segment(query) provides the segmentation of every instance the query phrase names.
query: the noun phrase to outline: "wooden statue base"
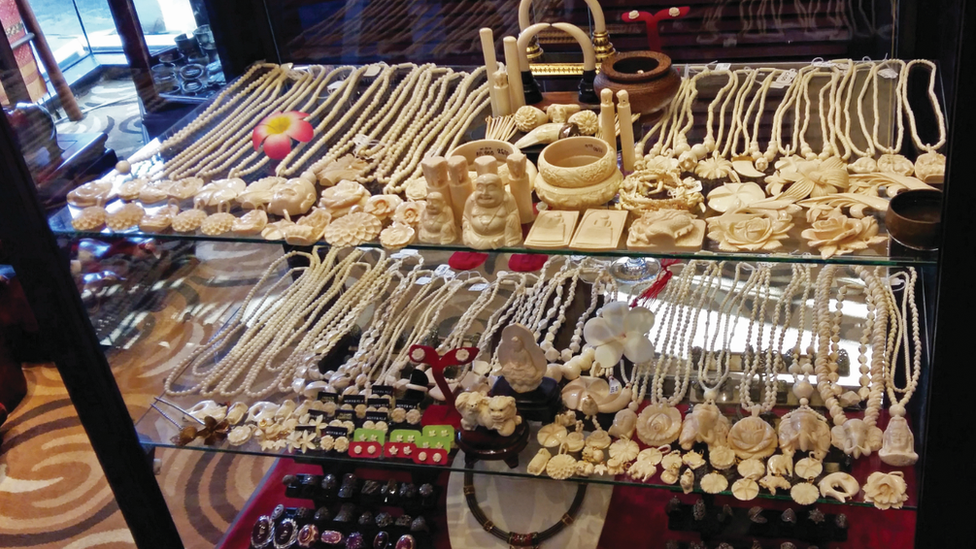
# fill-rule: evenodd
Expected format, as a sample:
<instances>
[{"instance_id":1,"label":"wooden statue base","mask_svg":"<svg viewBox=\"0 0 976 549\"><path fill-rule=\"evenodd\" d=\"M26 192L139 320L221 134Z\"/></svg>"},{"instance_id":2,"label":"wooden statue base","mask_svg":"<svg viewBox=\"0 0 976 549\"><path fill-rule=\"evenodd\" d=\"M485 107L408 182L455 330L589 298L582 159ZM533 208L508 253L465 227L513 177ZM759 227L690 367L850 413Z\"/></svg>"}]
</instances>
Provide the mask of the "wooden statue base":
<instances>
[{"instance_id":1,"label":"wooden statue base","mask_svg":"<svg viewBox=\"0 0 976 549\"><path fill-rule=\"evenodd\" d=\"M519 415L526 421L538 421L544 424L551 423L561 407L561 397L557 381L551 378L544 377L539 387L532 391L525 393L519 393L513 390L504 378L499 377L491 391L491 396L511 396L515 398Z\"/></svg>"},{"instance_id":2,"label":"wooden statue base","mask_svg":"<svg viewBox=\"0 0 976 549\"><path fill-rule=\"evenodd\" d=\"M470 466L479 460L491 461L496 460L502 460L511 468L517 467L519 463L519 454L527 447L529 434L527 423L523 421L511 436L504 437L495 432L482 427L469 431L457 430L456 440L458 447L465 452L465 466Z\"/></svg>"}]
</instances>

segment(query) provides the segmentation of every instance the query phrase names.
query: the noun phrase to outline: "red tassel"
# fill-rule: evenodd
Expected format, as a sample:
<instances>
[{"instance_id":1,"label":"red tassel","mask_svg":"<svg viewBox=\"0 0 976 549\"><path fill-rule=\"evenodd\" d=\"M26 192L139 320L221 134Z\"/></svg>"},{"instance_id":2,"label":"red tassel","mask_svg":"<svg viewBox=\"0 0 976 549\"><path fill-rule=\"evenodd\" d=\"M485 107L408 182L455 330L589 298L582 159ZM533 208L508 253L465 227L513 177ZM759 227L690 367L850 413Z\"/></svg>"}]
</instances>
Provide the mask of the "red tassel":
<instances>
[{"instance_id":1,"label":"red tassel","mask_svg":"<svg viewBox=\"0 0 976 549\"><path fill-rule=\"evenodd\" d=\"M648 288L632 301L631 307L636 307L641 303L651 299L657 298L661 292L665 289L668 283L674 274L670 269L671 266L680 262L676 259L660 259L660 266L661 268L655 280Z\"/></svg>"}]
</instances>

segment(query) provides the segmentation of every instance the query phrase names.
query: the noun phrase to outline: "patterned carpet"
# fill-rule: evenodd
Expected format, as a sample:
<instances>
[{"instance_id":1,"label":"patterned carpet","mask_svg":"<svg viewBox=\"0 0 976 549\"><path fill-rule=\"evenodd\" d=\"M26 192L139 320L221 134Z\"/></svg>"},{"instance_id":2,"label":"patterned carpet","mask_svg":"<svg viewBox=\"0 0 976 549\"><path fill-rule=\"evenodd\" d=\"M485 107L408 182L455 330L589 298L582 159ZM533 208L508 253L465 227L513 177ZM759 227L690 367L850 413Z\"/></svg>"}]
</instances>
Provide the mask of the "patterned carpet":
<instances>
[{"instance_id":1,"label":"patterned carpet","mask_svg":"<svg viewBox=\"0 0 976 549\"><path fill-rule=\"evenodd\" d=\"M108 136L106 147L114 149L120 158L128 157L144 144L140 109L134 85L130 79L106 79L102 78L85 90L76 90L77 101L81 109L86 112L85 118L78 122L70 122L66 118L59 121L57 131L62 134L89 133L105 132Z\"/></svg>"},{"instance_id":2,"label":"patterned carpet","mask_svg":"<svg viewBox=\"0 0 976 549\"><path fill-rule=\"evenodd\" d=\"M132 417L137 420L161 391L162 381L175 364L173 357L188 344L204 342L229 314L280 249L273 246L193 245L170 242L149 245L150 254L120 256L97 267L118 274L118 281L84 294L103 342ZM30 393L0 430L0 547L44 549L112 549L135 546L57 372L51 364L26 367ZM243 457L194 451L160 450L155 456L162 462L158 479L186 548L214 547L274 462L272 458ZM132 82L125 80L101 80L77 96L83 110L120 100L116 103L89 111L82 122L60 121L58 131L64 134L103 131L109 135L107 145L124 158L143 145L141 118Z\"/></svg>"}]
</instances>

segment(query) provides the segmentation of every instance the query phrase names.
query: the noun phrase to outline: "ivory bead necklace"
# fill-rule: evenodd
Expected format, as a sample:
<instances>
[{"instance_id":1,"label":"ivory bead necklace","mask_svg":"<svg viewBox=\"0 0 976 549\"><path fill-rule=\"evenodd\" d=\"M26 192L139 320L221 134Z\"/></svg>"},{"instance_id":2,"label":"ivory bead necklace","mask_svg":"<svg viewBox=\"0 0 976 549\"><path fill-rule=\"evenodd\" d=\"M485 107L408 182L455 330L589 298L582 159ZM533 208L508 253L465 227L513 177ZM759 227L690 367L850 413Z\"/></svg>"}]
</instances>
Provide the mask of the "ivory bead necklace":
<instances>
[{"instance_id":1,"label":"ivory bead necklace","mask_svg":"<svg viewBox=\"0 0 976 549\"><path fill-rule=\"evenodd\" d=\"M368 306L373 305L382 298L394 276L402 264L402 260L394 260L383 258L345 293L340 300L329 312L332 317L327 323L325 317L311 328L303 340L302 344L312 338L312 343L301 350L297 349L292 354L289 360L285 361L282 379L287 379L302 360L307 360L305 349L310 349L314 361L328 355L352 328ZM355 386L361 390L365 387L366 378L357 376ZM279 390L287 390L284 386L279 386ZM333 309L339 309L338 313L333 313Z\"/></svg>"},{"instance_id":2,"label":"ivory bead necklace","mask_svg":"<svg viewBox=\"0 0 976 549\"><path fill-rule=\"evenodd\" d=\"M727 76L727 82L717 93L715 98L709 103L706 121L706 134L703 140L702 145L705 154L702 154L700 159L715 151L716 146L716 142L721 140L721 136L724 124L724 104L720 117L719 133L717 138L714 131L715 108L721 102L723 98L731 95L738 83L738 78L735 72L728 70L723 70L719 71L714 71L713 74ZM697 145L691 148L693 153L697 158L702 149L696 150Z\"/></svg>"},{"instance_id":3,"label":"ivory bead necklace","mask_svg":"<svg viewBox=\"0 0 976 549\"><path fill-rule=\"evenodd\" d=\"M658 139L647 154L650 156L659 156L665 154L665 142L671 122L678 114L679 108L686 93L691 83L686 79L682 79L675 97L668 106L667 109L659 121L647 133L641 142L643 146L653 134L658 133ZM670 151L668 151L666 156L670 156Z\"/></svg>"},{"instance_id":4,"label":"ivory bead necklace","mask_svg":"<svg viewBox=\"0 0 976 549\"><path fill-rule=\"evenodd\" d=\"M203 128L219 115L235 105L239 101L245 98L249 98L253 89L258 87L271 78L279 69L278 65L268 64L254 64L240 78L220 92L214 100L205 110L186 126L162 142L154 141L155 146L144 148L128 158L129 163L131 168L135 168L137 164L148 160L160 152L167 150L183 142L196 132ZM255 72L266 67L271 69L252 81L248 82ZM236 91L247 83L242 91Z\"/></svg>"},{"instance_id":5,"label":"ivory bead necklace","mask_svg":"<svg viewBox=\"0 0 976 549\"><path fill-rule=\"evenodd\" d=\"M764 365L764 384L763 399L761 403L753 403L749 388L759 369L763 334L766 321L766 310L771 293L771 275L769 266L761 264L757 268L760 272L760 281L753 300L753 305L745 341L747 346L743 355L743 374L741 378L739 388L740 404L743 409L751 413L754 417L761 413L770 411L775 404L776 394L776 377L772 361L767 361ZM758 321L756 346L751 349L753 328Z\"/></svg>"},{"instance_id":6,"label":"ivory bead necklace","mask_svg":"<svg viewBox=\"0 0 976 549\"><path fill-rule=\"evenodd\" d=\"M691 312L690 308L694 298L694 292L690 291L692 283L695 277L699 266L698 262L693 260L689 262L681 274L679 287L675 301L675 314L670 315L666 335L661 350L661 354L655 364L652 383L651 403L673 407L683 400L689 384L691 361L686 361L683 375L679 362L676 358L676 353L680 353L685 342L683 338L690 321ZM675 388L673 394L665 399L664 392L664 383L673 363L675 364L674 377ZM674 337L671 337L675 322L677 327L674 331Z\"/></svg>"},{"instance_id":7,"label":"ivory bead necklace","mask_svg":"<svg viewBox=\"0 0 976 549\"><path fill-rule=\"evenodd\" d=\"M207 178L224 171L245 154L250 152L250 156L240 163L240 167L247 167L255 158L261 157L260 163L247 173L254 171L270 159L261 151L253 150L253 142L245 135L243 140L249 142L238 146L236 151L232 148L223 154L213 159L207 164L201 163L201 168L197 172L197 176ZM324 79L315 77L311 72L300 78L286 95L280 99L275 108L283 112L293 111L303 99L307 103L314 100L325 84ZM302 113L305 109L300 109Z\"/></svg>"},{"instance_id":8,"label":"ivory bead necklace","mask_svg":"<svg viewBox=\"0 0 976 549\"><path fill-rule=\"evenodd\" d=\"M388 109L382 119L374 125L372 121L367 127L372 126L372 131L365 136L357 135L343 147L338 150L334 147L329 156L333 158L340 158L351 147L357 147L356 155L369 160L366 167L361 170L355 179L363 185L371 181L364 176L375 169L382 157L382 141L390 135L399 135L398 125L405 124L404 120L413 116L411 109L415 108L418 103L414 100L423 96L417 91L428 88L433 75L432 70L433 65L425 65L413 70L395 92L392 108ZM373 142L379 142L375 149L375 153L364 152L363 149ZM314 163L310 169L314 170L326 164L322 159ZM403 107L403 101L407 101L407 106ZM381 138L381 131L385 132ZM358 145L360 138L362 145Z\"/></svg>"},{"instance_id":9,"label":"ivory bead necklace","mask_svg":"<svg viewBox=\"0 0 976 549\"><path fill-rule=\"evenodd\" d=\"M675 308L677 307L677 297L682 285L682 279L679 274L679 278L671 280L655 306L650 309L655 316L655 335L652 344L655 351L663 357L663 347L659 346L664 331L665 321L670 325L673 320ZM659 359L653 359L646 364L635 365L636 371L634 375L634 385L637 389L634 393L633 404L637 405L644 400L649 382L655 369L654 367ZM682 267L682 273L689 268L688 263ZM652 395L656 386L652 385Z\"/></svg>"},{"instance_id":10,"label":"ivory bead necklace","mask_svg":"<svg viewBox=\"0 0 976 549\"><path fill-rule=\"evenodd\" d=\"M295 331L299 322L304 321L302 317L294 315L294 311L303 309L318 296L318 292L312 290L320 287L315 276L317 270L313 270L310 284L301 285L293 297L286 299L275 315L268 320L267 324L257 326L245 333L227 356L219 362L229 371L223 374L210 391L200 392L205 396L217 395L225 397L235 396L242 393L252 398L262 398L277 390L279 384L291 379L288 369L284 367L280 368L271 383L258 390L252 390L258 374L266 370L263 364L257 363L250 359L260 352L266 351L275 336L286 330L290 332ZM336 265L337 270L329 270L336 277L326 276L333 281L330 292L325 295L338 293L352 272L352 266L356 264L350 258L357 257L352 254ZM239 383L234 382L243 376L243 380Z\"/></svg>"},{"instance_id":11,"label":"ivory bead necklace","mask_svg":"<svg viewBox=\"0 0 976 549\"><path fill-rule=\"evenodd\" d=\"M420 269L411 274L412 284L418 284L421 277L432 278L428 283L424 284L414 296L403 303L405 307L396 317L396 322L387 322L374 349L367 350L367 365L370 377L385 383L386 374L392 364L393 352L398 341L406 328L417 323L414 317L421 307L430 301L430 294L443 287L440 283L444 282L443 278L435 277L433 271L426 269ZM374 373L381 364L385 366L375 377Z\"/></svg>"},{"instance_id":12,"label":"ivory bead necklace","mask_svg":"<svg viewBox=\"0 0 976 549\"><path fill-rule=\"evenodd\" d=\"M386 66L375 80L362 93L354 105L346 111L344 115L326 132L320 135L311 146L304 148L304 152L300 158L292 164L291 161L294 156L286 156L276 169L276 175L283 177L292 175L323 147L355 116L359 121L370 114L383 99L385 92L388 87L393 74L400 66ZM325 124L321 123L316 127L316 133L325 129ZM335 110L342 111L340 103Z\"/></svg>"},{"instance_id":13,"label":"ivory bead necklace","mask_svg":"<svg viewBox=\"0 0 976 549\"><path fill-rule=\"evenodd\" d=\"M294 173L295 169L288 168L298 154L303 154L302 160L298 161L299 166L304 163L304 159L314 154L327 142L328 138L324 134L325 128L330 128L334 131L343 125L335 120L343 115L348 115L355 112L371 95L374 86L379 86L382 78L378 77L363 92L355 104L347 110L339 107L349 102L350 98L358 89L363 76L367 71L377 67L373 65L364 65L352 71L350 75L308 116L309 120L318 120L313 129L314 142L300 144L292 149L281 161L276 168L276 174L283 177Z\"/></svg>"},{"instance_id":14,"label":"ivory bead necklace","mask_svg":"<svg viewBox=\"0 0 976 549\"><path fill-rule=\"evenodd\" d=\"M309 114L309 120L318 120L312 135L321 136L322 132L326 127L334 126L333 121L344 112L339 106L347 103L354 92L358 90L362 78L366 71L374 67L374 65L366 65L353 69L349 68L351 72L335 90L331 92L319 106ZM301 143L292 149L280 163L279 167L289 165L295 157L299 155L304 149L307 143ZM338 73L338 69L332 73Z\"/></svg>"},{"instance_id":15,"label":"ivory bead necklace","mask_svg":"<svg viewBox=\"0 0 976 549\"><path fill-rule=\"evenodd\" d=\"M927 153L936 153L946 142L946 124L935 88L936 82L936 65L928 60L919 59L910 61L902 67L899 83L899 91L900 101L904 108L908 119L911 137L917 148ZM916 65L922 65L928 68L930 76L927 92L930 103L937 120L939 136L938 141L930 145L924 143L918 135L915 116L908 99L907 90L908 78L912 68Z\"/></svg>"},{"instance_id":16,"label":"ivory bead necklace","mask_svg":"<svg viewBox=\"0 0 976 549\"><path fill-rule=\"evenodd\" d=\"M383 190L390 195L392 189L399 189L398 184L410 177L417 177L421 174L420 162L430 140L439 135L439 140L445 141L455 136L454 132L462 126L451 124L451 129L445 132L445 127L456 119L470 125L469 117L472 117L485 108L484 100L488 95L487 82L471 93L479 93L473 97L467 91L475 80L485 71L485 67L481 67L466 76L454 94L456 101L448 102L450 106L429 124L426 129L426 136L414 140L405 158L392 173L388 186L390 190Z\"/></svg>"},{"instance_id":17,"label":"ivory bead necklace","mask_svg":"<svg viewBox=\"0 0 976 549\"><path fill-rule=\"evenodd\" d=\"M288 77L289 73L285 71L281 71L274 81L258 90L253 102L246 105L246 109L236 113L234 118L227 118L219 125L168 161L165 165L164 174L168 177L173 177L177 174L182 172L185 166L194 165L211 152L215 146L219 146L218 151L222 151L231 144L238 142L243 133L240 129L252 124L266 113L277 103L279 93Z\"/></svg>"},{"instance_id":18,"label":"ivory bead necklace","mask_svg":"<svg viewBox=\"0 0 976 549\"><path fill-rule=\"evenodd\" d=\"M742 116L745 102L759 74L759 70L745 70L746 79L742 86L740 87L733 103L733 108L730 125L729 133L722 148L721 157L728 159L736 141L737 135L742 125Z\"/></svg>"},{"instance_id":19,"label":"ivory bead necklace","mask_svg":"<svg viewBox=\"0 0 976 549\"><path fill-rule=\"evenodd\" d=\"M893 319L897 327L897 334L886 359L885 384L888 396L891 402L890 411L893 416L904 416L906 407L917 387L921 370L921 343L918 311L915 301L915 290L917 273L913 267L909 267L909 271L898 273L889 278L892 282L900 280L903 286L903 294L900 312L898 308L897 299L890 284L886 285L887 302ZM900 347L904 350L904 366L905 388L899 388L895 381L895 372ZM908 317L911 312L911 348L909 342Z\"/></svg>"},{"instance_id":20,"label":"ivory bead necklace","mask_svg":"<svg viewBox=\"0 0 976 549\"><path fill-rule=\"evenodd\" d=\"M434 114L434 111L441 108L441 103L446 97L449 84L461 76L453 71L449 71L440 78L437 87L431 86L426 95L420 109L420 115L411 120L401 138L394 137L393 143L389 143L376 171L375 177L378 182L389 184L390 177L386 175L391 173L406 149L416 140L416 136L421 132L424 126ZM396 194L387 192L384 188L386 194Z\"/></svg>"},{"instance_id":21,"label":"ivory bead necklace","mask_svg":"<svg viewBox=\"0 0 976 549\"><path fill-rule=\"evenodd\" d=\"M241 338L224 358L217 365L223 367L219 379L210 379L213 388L200 393L206 396L216 395L225 396L232 396L242 393L254 397L262 397L271 392L274 387L259 391L252 391L253 383L262 368L251 360L258 353L265 350L273 337L285 330L293 331L302 319L295 317L292 313L295 309L303 308L319 294L315 290L322 285L318 282L323 278L333 281L333 288L341 287L351 270L350 265L354 263L350 260L338 263L322 277L322 265L306 271L307 276L298 287L297 291L291 293L265 322L256 323L254 327L243 334ZM239 384L233 383L243 377L243 381ZM334 280L340 276L344 278Z\"/></svg>"},{"instance_id":22,"label":"ivory bead necklace","mask_svg":"<svg viewBox=\"0 0 976 549\"><path fill-rule=\"evenodd\" d=\"M785 115L800 100L801 92L801 87L806 78L806 74L814 68L810 66L806 66L799 69L774 113L770 140L764 155L768 163L772 163L778 155L790 156L797 151L795 140L784 148L783 142L783 131ZM797 120L794 116L793 127L797 126Z\"/></svg>"},{"instance_id":23,"label":"ivory bead necklace","mask_svg":"<svg viewBox=\"0 0 976 549\"><path fill-rule=\"evenodd\" d=\"M729 289L718 308L716 312L716 324L710 343L708 338L711 315L710 309L706 314L703 344L697 366L697 382L703 393L705 403L714 403L718 396L718 392L730 374L730 363L731 353L728 347L729 341L729 326L732 322L731 309L734 302L744 263L740 262L736 264L735 273ZM718 337L724 326L723 346L716 359L715 352ZM715 368L716 378L714 382L709 381L709 370L713 364ZM745 285L749 287L749 281L757 277L758 271L753 270ZM718 283L716 291L721 290L721 283Z\"/></svg>"},{"instance_id":24,"label":"ivory bead necklace","mask_svg":"<svg viewBox=\"0 0 976 549\"><path fill-rule=\"evenodd\" d=\"M242 149L246 151L250 144L249 133L260 120L274 112L281 104L289 99L292 93L301 93L305 90L310 77L306 74L302 74L285 93L280 93L286 82L279 82L272 91L268 100L254 105L253 109L244 113L241 119L232 122L224 128L222 133L214 135L199 147L195 153L175 163L171 162L166 167L167 176L176 179L196 175L212 165Z\"/></svg>"},{"instance_id":25,"label":"ivory bead necklace","mask_svg":"<svg viewBox=\"0 0 976 549\"><path fill-rule=\"evenodd\" d=\"M239 177L253 173L265 165L271 159L261 151L252 151L249 157L230 170L228 174L228 178ZM297 107L298 111L307 113L311 108L313 104L321 98L322 94L339 74L338 70L330 71L323 79L320 74L317 78L318 83L315 88L302 105ZM295 110L296 106L289 106L282 110L288 111ZM260 157L259 161L252 165L252 161ZM315 67L311 67L309 72L314 72ZM222 166L218 171L227 167Z\"/></svg>"},{"instance_id":26,"label":"ivory bead necklace","mask_svg":"<svg viewBox=\"0 0 976 549\"><path fill-rule=\"evenodd\" d=\"M323 166L336 160L355 145L355 139L358 134L386 117L387 113L391 113L398 109L402 102L399 98L403 96L402 90L408 88L414 82L414 78L418 73L418 66L411 64L401 64L393 67L388 76L381 77L382 84L376 93L373 100L354 121L349 130L332 145L324 156L312 164L309 168L313 173ZM393 75L398 71L410 68L410 71L399 87L394 89L392 96L387 98L386 93ZM368 118L372 111L377 108L379 103L384 103L372 118ZM301 165L301 160L296 167Z\"/></svg>"},{"instance_id":27,"label":"ivory bead necklace","mask_svg":"<svg viewBox=\"0 0 976 549\"><path fill-rule=\"evenodd\" d=\"M897 91L900 87L897 83L895 88L896 92L896 124L897 132L893 143L887 147L882 144L879 138L878 134L881 118L879 110L879 92L878 80L880 70L886 67L890 64L901 65L902 70L899 74L904 74L905 61L893 59L876 64L871 70L868 77L872 79L874 89L873 100L874 122L872 132L872 137L876 148L886 154L897 155L901 149L904 135L903 112L904 105Z\"/></svg>"},{"instance_id":28,"label":"ivory bead necklace","mask_svg":"<svg viewBox=\"0 0 976 549\"><path fill-rule=\"evenodd\" d=\"M237 338L238 335L250 329L247 325L264 317L284 300L270 300L279 286L291 281L290 277L293 273L300 272L309 273L308 268L302 267L289 270L281 277L264 293L264 297L257 306L250 306L258 291L283 263L294 257L304 257L314 264L318 260L309 254L293 252L283 256L272 263L255 286L248 293L239 309L217 334L212 337L206 345L199 345L172 370L164 382L164 391L171 396L183 396L201 392L211 385L215 379L221 375L224 369L213 361L216 354ZM204 378L200 383L188 389L178 390L174 389L174 383L188 368L192 376ZM331 263L335 261L335 252L330 251L324 261ZM204 364L213 364L209 369L199 369ZM285 293L296 287L293 283Z\"/></svg>"},{"instance_id":29,"label":"ivory bead necklace","mask_svg":"<svg viewBox=\"0 0 976 549\"><path fill-rule=\"evenodd\" d=\"M402 112L394 111L396 115L393 127L382 137L374 136L379 142L372 147L364 146L360 154L367 158L376 158L381 153L394 144L384 142L391 136L401 135L408 122L414 121L417 111L427 95L432 93L433 88L431 84L435 75L447 73L447 69L425 68L420 75L420 82L409 95L409 99ZM426 90L426 94L419 91Z\"/></svg>"},{"instance_id":30,"label":"ivory bead necklace","mask_svg":"<svg viewBox=\"0 0 976 549\"><path fill-rule=\"evenodd\" d=\"M347 370L358 369L365 372L370 379L377 379L375 375L377 363L374 357L380 354L385 350L390 334L388 327L392 324L392 320L400 317L400 312L410 301L410 290L416 283L417 278L429 270L424 269L424 261L421 255L416 255L417 263L411 271L402 277L388 298L376 308L352 358L344 364Z\"/></svg>"}]
</instances>

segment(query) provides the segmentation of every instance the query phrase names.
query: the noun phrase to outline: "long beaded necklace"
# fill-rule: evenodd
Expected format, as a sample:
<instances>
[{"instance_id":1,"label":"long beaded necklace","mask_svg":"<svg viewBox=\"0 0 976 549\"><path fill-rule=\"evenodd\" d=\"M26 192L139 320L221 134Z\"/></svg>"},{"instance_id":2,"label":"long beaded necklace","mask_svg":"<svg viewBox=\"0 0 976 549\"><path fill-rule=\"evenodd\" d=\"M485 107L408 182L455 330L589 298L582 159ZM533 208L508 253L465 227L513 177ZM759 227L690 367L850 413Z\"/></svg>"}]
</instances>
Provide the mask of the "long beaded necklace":
<instances>
[{"instance_id":1,"label":"long beaded necklace","mask_svg":"<svg viewBox=\"0 0 976 549\"><path fill-rule=\"evenodd\" d=\"M740 406L751 415L738 421L729 429L728 438L729 446L740 459L765 458L776 451L776 436L772 426L759 415L771 411L775 403L777 382L775 368L772 360L763 360L761 349L766 318L766 312L771 292L771 267L767 264L761 264L756 268L759 272L759 283L753 298L753 304L746 336L746 347L742 356L743 370L739 386ZM759 370L760 362L763 363L764 388L761 403L754 403L751 398L750 391L752 380ZM757 323L755 348L752 340L753 328Z\"/></svg>"},{"instance_id":2,"label":"long beaded necklace","mask_svg":"<svg viewBox=\"0 0 976 549\"><path fill-rule=\"evenodd\" d=\"M834 423L831 433L832 443L846 453L856 458L879 450L882 443L882 432L876 425L884 389L884 352L878 351L885 348L887 317L887 307L881 306L886 300L884 291L876 277L865 268L856 265L855 271L865 284L875 306L875 317L873 322L870 393L863 419L848 418L837 398L843 391L837 383L839 377L837 373L836 354L831 354L829 345L834 336L839 340L839 327L830 323L829 302L830 289L837 269L835 265L824 266L818 278L815 325L817 329L818 350L815 365L817 377L817 387Z\"/></svg>"},{"instance_id":3,"label":"long beaded necklace","mask_svg":"<svg viewBox=\"0 0 976 549\"><path fill-rule=\"evenodd\" d=\"M202 160L196 170L196 177L208 178L227 169L231 164L237 162L244 154L251 152L250 157L241 163L244 167L259 156L263 157L262 164L268 161L268 157L261 152L253 150L252 144L247 142L245 133L245 143L236 145L236 151L233 146L228 148L224 153L212 158ZM279 99L274 108L285 112L292 111L302 101L314 100L319 91L323 88L325 83L322 79L318 79L312 72L301 75L289 92Z\"/></svg>"},{"instance_id":4,"label":"long beaded necklace","mask_svg":"<svg viewBox=\"0 0 976 549\"><path fill-rule=\"evenodd\" d=\"M792 361L789 370L793 377L792 391L799 401L800 405L783 416L778 429L779 439L784 454L792 456L795 450L810 451L815 459L823 460L829 447L829 425L825 417L809 407L809 398L815 390L806 378L814 371L808 360L800 365L800 352L806 317L806 303L809 297L811 282L811 265L794 265L792 269L793 273L790 284L784 292L781 302L785 313L779 340L778 349L782 349L786 331L790 323L793 297L799 286L803 287L798 318L797 340L791 352ZM775 359L780 366L783 360L781 351ZM774 360L768 354L766 360Z\"/></svg>"},{"instance_id":5,"label":"long beaded necklace","mask_svg":"<svg viewBox=\"0 0 976 549\"><path fill-rule=\"evenodd\" d=\"M674 314L669 315L666 330L665 338L661 348L661 353L654 365L650 404L641 411L637 423L638 436L648 446L658 446L670 443L677 439L681 429L682 417L676 406L684 397L688 387L692 362L690 357L686 360L680 360L675 353L681 353L687 342L690 350L690 342L684 338L691 320L695 292L690 291L699 267L699 262L693 260L687 264L678 279L678 288L673 308ZM675 388L670 398L664 396L664 383L673 363L674 367L673 377ZM715 272L707 266L704 273Z\"/></svg>"},{"instance_id":6,"label":"long beaded necklace","mask_svg":"<svg viewBox=\"0 0 976 549\"><path fill-rule=\"evenodd\" d=\"M271 264L259 281L245 298L237 312L207 344L199 346L185 358L173 369L164 382L164 391L171 396L181 396L208 391L229 370L227 362L214 360L218 353L231 346L245 334L264 327L277 310L293 296L303 290L309 280L318 276L317 269L323 265L334 268L338 250L332 249L322 261L314 254L293 252L283 256ZM290 270L281 277L264 293L264 297L258 305L252 307L252 302L259 290L270 276L285 262L296 257L302 257L310 263L310 267L299 267ZM203 379L197 384L185 389L176 389L175 384L187 370L194 377ZM281 286L291 281L291 275L299 272L303 273L278 299L269 299ZM325 273L326 278L333 273Z\"/></svg>"},{"instance_id":7,"label":"long beaded necklace","mask_svg":"<svg viewBox=\"0 0 976 549\"><path fill-rule=\"evenodd\" d=\"M921 372L921 344L918 309L915 300L915 290L917 274L913 267L909 267L908 272L897 273L891 277L885 287L889 309L898 329L887 356L885 371L885 385L891 404L889 408L890 418L883 436L883 445L878 454L884 463L895 466L904 466L913 465L919 457L914 450L914 437L905 417L907 405L917 387ZM904 388L899 388L895 381L899 349L901 345L904 351L904 370L905 384ZM899 280L902 282L903 294L900 312L891 284ZM911 351L909 345L908 320L909 312L911 316Z\"/></svg>"},{"instance_id":8,"label":"long beaded necklace","mask_svg":"<svg viewBox=\"0 0 976 549\"><path fill-rule=\"evenodd\" d=\"M945 157L937 152L946 142L946 124L935 88L937 78L935 64L927 60L910 60L902 69L899 84L899 91L900 101L903 105L909 124L911 138L918 149L923 152L916 160L916 176L919 171L918 166L930 163L940 166L944 173ZM939 140L930 145L923 142L918 133L915 115L909 102L907 90L910 71L916 65L922 65L928 68L930 76L927 91L929 100L937 121L939 136Z\"/></svg>"},{"instance_id":9,"label":"long beaded necklace","mask_svg":"<svg viewBox=\"0 0 976 549\"><path fill-rule=\"evenodd\" d=\"M259 390L252 390L259 374L267 370L265 366L252 360L258 353L269 350L268 344L279 334L284 331L294 331L305 318L294 314L294 310L302 310L316 299L322 285L317 277L310 280L313 284L303 285L275 311L276 314L265 323L258 325L244 334L232 350L218 364L227 370L209 391L200 391L203 396L217 395L225 397L232 397L242 393L250 397L261 398L277 390L279 385L291 380L291 368L282 367L272 373L277 374L270 384ZM325 280L332 280L331 289L325 294L327 299L341 291L355 264L356 254L351 254L330 271ZM243 382L236 382L243 374Z\"/></svg>"},{"instance_id":10,"label":"long beaded necklace","mask_svg":"<svg viewBox=\"0 0 976 549\"><path fill-rule=\"evenodd\" d=\"M218 144L222 146L227 145L229 138L241 127L252 122L258 114L266 111L268 105L272 105L288 76L287 71L278 70L273 78L260 87L233 113L210 131L177 154L165 164L163 173L167 175L179 172L185 165L191 165L204 156Z\"/></svg>"},{"instance_id":11,"label":"long beaded necklace","mask_svg":"<svg viewBox=\"0 0 976 549\"><path fill-rule=\"evenodd\" d=\"M296 107L297 101L291 105L287 106L282 110L289 111L296 109L301 112L307 112L315 102L319 100L323 92L341 72L337 70L331 71L322 79L322 72L324 68L319 67L312 67L308 70L314 74L318 68L320 73L315 77L318 83L312 93L307 95L304 104ZM233 168L228 173L228 178L240 177L251 174L259 169L269 162L270 158L261 151L252 151L249 157ZM228 162L216 169L215 172L221 171L227 168ZM253 164L254 160L259 158L258 162Z\"/></svg>"},{"instance_id":12,"label":"long beaded necklace","mask_svg":"<svg viewBox=\"0 0 976 549\"><path fill-rule=\"evenodd\" d=\"M133 169L140 163L150 159L161 151L166 151L182 143L196 132L202 129L220 115L243 99L250 99L252 91L274 78L280 70L279 66L274 64L255 64L238 79L219 93L210 105L192 121L162 142L154 141L155 145L143 149L128 158L129 169ZM270 69L262 75L249 82L254 73L262 69ZM246 84L242 90L236 91ZM120 172L127 171L123 168Z\"/></svg>"}]
</instances>

